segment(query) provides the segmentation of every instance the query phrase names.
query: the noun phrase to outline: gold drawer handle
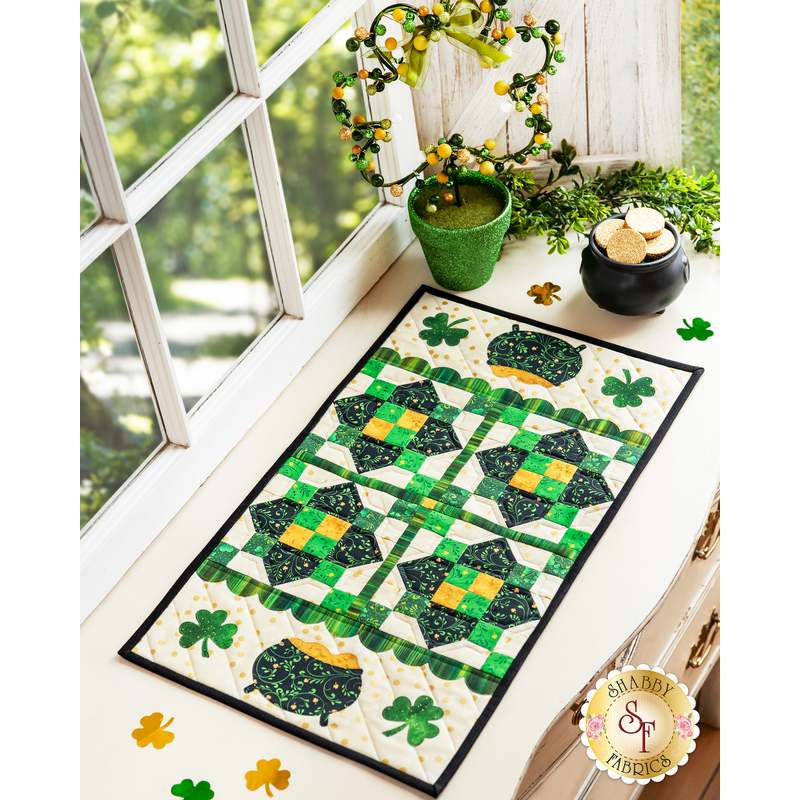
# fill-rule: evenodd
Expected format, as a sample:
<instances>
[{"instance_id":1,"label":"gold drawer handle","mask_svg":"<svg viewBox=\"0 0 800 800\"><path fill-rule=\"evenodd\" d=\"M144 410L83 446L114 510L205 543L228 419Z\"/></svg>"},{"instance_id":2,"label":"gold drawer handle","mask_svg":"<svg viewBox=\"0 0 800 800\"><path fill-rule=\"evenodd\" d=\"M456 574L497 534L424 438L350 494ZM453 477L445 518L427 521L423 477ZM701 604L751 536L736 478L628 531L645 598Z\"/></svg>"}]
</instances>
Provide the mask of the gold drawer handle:
<instances>
[{"instance_id":1,"label":"gold drawer handle","mask_svg":"<svg viewBox=\"0 0 800 800\"><path fill-rule=\"evenodd\" d=\"M720 540L721 530L719 523L720 519L720 508L718 504L716 509L710 513L702 536L698 542L693 558L698 558L704 560L708 559L712 554L718 545Z\"/></svg>"},{"instance_id":2,"label":"gold drawer handle","mask_svg":"<svg viewBox=\"0 0 800 800\"><path fill-rule=\"evenodd\" d=\"M573 713L571 720L572 725L578 725L582 716L581 711L582 705L586 702L586 698L584 697L573 703L570 709Z\"/></svg>"},{"instance_id":3,"label":"gold drawer handle","mask_svg":"<svg viewBox=\"0 0 800 800\"><path fill-rule=\"evenodd\" d=\"M712 650L714 642L720 630L720 614L714 606L709 620L703 627L697 641L693 647L688 662L687 667L692 668L699 668L704 662Z\"/></svg>"}]
</instances>

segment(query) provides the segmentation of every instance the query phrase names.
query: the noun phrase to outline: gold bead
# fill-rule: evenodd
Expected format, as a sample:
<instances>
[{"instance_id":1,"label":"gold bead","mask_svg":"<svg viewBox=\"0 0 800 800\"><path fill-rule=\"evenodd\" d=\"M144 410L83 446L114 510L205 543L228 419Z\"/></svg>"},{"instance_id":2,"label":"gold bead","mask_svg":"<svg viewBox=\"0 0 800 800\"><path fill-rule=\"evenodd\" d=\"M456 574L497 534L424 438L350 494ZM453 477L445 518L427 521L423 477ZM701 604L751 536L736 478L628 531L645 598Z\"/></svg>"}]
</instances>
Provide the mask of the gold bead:
<instances>
[{"instance_id":1,"label":"gold bead","mask_svg":"<svg viewBox=\"0 0 800 800\"><path fill-rule=\"evenodd\" d=\"M400 197L403 193L403 187L398 184L393 184L390 188L390 192L392 196L396 197Z\"/></svg>"},{"instance_id":2,"label":"gold bead","mask_svg":"<svg viewBox=\"0 0 800 800\"><path fill-rule=\"evenodd\" d=\"M339 133L340 139L343 141L347 141L351 139L352 134L350 130L346 127L342 127Z\"/></svg>"},{"instance_id":3,"label":"gold bead","mask_svg":"<svg viewBox=\"0 0 800 800\"><path fill-rule=\"evenodd\" d=\"M534 14L529 12L524 15L523 21L527 27L533 27L536 23L536 18Z\"/></svg>"},{"instance_id":4,"label":"gold bead","mask_svg":"<svg viewBox=\"0 0 800 800\"><path fill-rule=\"evenodd\" d=\"M464 163L468 163L472 157L470 152L466 149L463 148L457 151L457 158L460 162Z\"/></svg>"},{"instance_id":5,"label":"gold bead","mask_svg":"<svg viewBox=\"0 0 800 800\"><path fill-rule=\"evenodd\" d=\"M364 27L357 27L354 32L354 36L361 41L366 40L369 36L369 31Z\"/></svg>"},{"instance_id":6,"label":"gold bead","mask_svg":"<svg viewBox=\"0 0 800 800\"><path fill-rule=\"evenodd\" d=\"M537 101L539 105L547 105L549 102L549 93L542 91L537 96Z\"/></svg>"}]
</instances>

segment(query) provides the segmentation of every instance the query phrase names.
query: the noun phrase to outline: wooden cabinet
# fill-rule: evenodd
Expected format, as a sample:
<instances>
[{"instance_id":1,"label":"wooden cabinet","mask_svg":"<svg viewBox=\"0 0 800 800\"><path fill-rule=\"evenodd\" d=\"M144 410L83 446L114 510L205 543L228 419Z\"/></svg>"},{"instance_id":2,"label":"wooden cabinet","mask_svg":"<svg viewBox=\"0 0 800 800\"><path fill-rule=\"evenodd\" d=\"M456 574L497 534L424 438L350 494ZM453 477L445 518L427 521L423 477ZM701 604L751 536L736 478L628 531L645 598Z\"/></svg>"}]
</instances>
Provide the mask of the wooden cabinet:
<instances>
[{"instance_id":1,"label":"wooden cabinet","mask_svg":"<svg viewBox=\"0 0 800 800\"><path fill-rule=\"evenodd\" d=\"M660 667L686 685L690 694L696 696L718 659L720 650L720 496L718 490L711 502L706 520L674 581L655 611L638 631L622 645L618 653L579 693L574 703L555 719L534 751L519 783L514 800L629 800L643 787L610 779L598 772L580 741L581 732L578 723L581 703L598 678L626 664Z\"/></svg>"}]
</instances>

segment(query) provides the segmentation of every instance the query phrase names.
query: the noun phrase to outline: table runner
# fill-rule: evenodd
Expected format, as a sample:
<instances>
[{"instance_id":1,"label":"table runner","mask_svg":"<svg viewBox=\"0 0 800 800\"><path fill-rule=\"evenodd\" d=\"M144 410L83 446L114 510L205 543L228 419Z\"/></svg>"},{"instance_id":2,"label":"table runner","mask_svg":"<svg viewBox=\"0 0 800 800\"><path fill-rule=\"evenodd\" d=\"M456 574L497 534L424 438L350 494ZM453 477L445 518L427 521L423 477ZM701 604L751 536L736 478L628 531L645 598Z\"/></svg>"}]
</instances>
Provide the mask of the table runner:
<instances>
[{"instance_id":1,"label":"table runner","mask_svg":"<svg viewBox=\"0 0 800 800\"><path fill-rule=\"evenodd\" d=\"M504 312L423 286L199 555L119 652L123 658L338 754L355 760L436 797L457 769L703 371Z\"/></svg>"}]
</instances>

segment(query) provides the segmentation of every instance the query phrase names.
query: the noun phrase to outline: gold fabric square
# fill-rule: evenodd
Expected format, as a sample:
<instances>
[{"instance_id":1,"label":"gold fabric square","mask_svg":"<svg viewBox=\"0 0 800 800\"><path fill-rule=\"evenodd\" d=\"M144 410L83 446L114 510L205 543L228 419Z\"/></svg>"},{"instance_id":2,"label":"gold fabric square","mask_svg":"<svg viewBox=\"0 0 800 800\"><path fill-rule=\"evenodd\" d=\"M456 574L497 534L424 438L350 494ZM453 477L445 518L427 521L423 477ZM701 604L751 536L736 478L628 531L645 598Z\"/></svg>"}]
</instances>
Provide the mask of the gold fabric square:
<instances>
[{"instance_id":1,"label":"gold fabric square","mask_svg":"<svg viewBox=\"0 0 800 800\"><path fill-rule=\"evenodd\" d=\"M436 505L436 501L431 498L424 498L421 504L424 508L433 509Z\"/></svg>"},{"instance_id":2,"label":"gold fabric square","mask_svg":"<svg viewBox=\"0 0 800 800\"><path fill-rule=\"evenodd\" d=\"M541 479L542 476L520 468L508 484L511 486L527 492L533 492Z\"/></svg>"},{"instance_id":3,"label":"gold fabric square","mask_svg":"<svg viewBox=\"0 0 800 800\"><path fill-rule=\"evenodd\" d=\"M461 601L466 593L466 589L446 583L442 583L432 597L432 601L451 609L455 609Z\"/></svg>"},{"instance_id":4,"label":"gold fabric square","mask_svg":"<svg viewBox=\"0 0 800 800\"><path fill-rule=\"evenodd\" d=\"M578 468L576 465L572 465L562 461L554 460L549 466L546 471L545 476L565 483L569 482Z\"/></svg>"},{"instance_id":5,"label":"gold fabric square","mask_svg":"<svg viewBox=\"0 0 800 800\"><path fill-rule=\"evenodd\" d=\"M485 573L480 573L471 584L469 591L487 599L493 599L505 582L501 579Z\"/></svg>"},{"instance_id":6,"label":"gold fabric square","mask_svg":"<svg viewBox=\"0 0 800 800\"><path fill-rule=\"evenodd\" d=\"M400 418L397 423L400 426L409 430L419 431L428 418L427 416L418 412L408 409L407 409Z\"/></svg>"},{"instance_id":7,"label":"gold fabric square","mask_svg":"<svg viewBox=\"0 0 800 800\"><path fill-rule=\"evenodd\" d=\"M350 527L350 523L329 515L327 515L318 526L316 532L338 542L344 535Z\"/></svg>"},{"instance_id":8,"label":"gold fabric square","mask_svg":"<svg viewBox=\"0 0 800 800\"><path fill-rule=\"evenodd\" d=\"M394 424L390 422L373 417L365 427L361 433L382 441L391 430Z\"/></svg>"},{"instance_id":9,"label":"gold fabric square","mask_svg":"<svg viewBox=\"0 0 800 800\"><path fill-rule=\"evenodd\" d=\"M301 550L311 537L314 532L299 525L292 523L289 527L279 539L281 543L295 548Z\"/></svg>"}]
</instances>

